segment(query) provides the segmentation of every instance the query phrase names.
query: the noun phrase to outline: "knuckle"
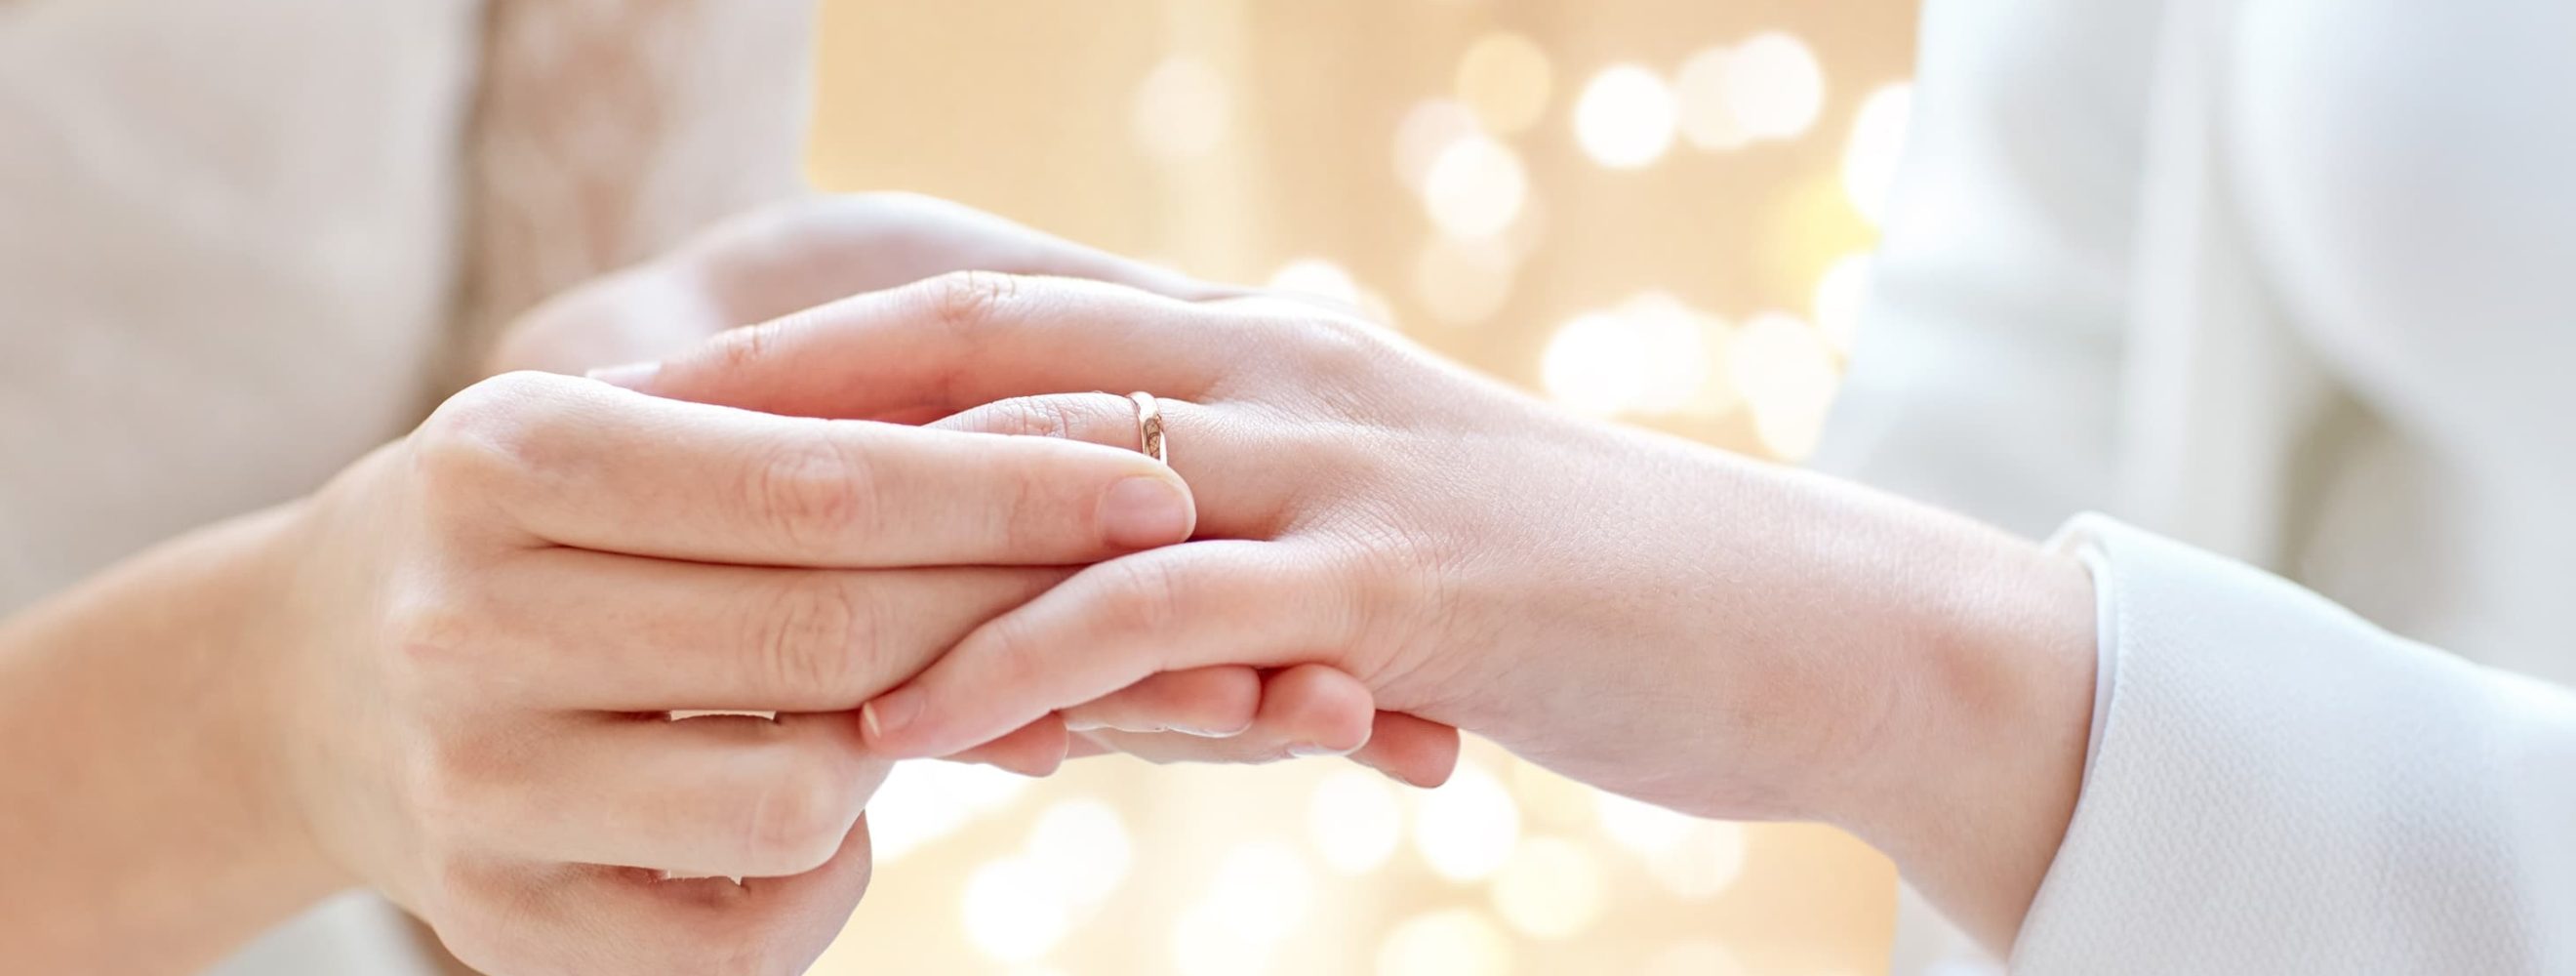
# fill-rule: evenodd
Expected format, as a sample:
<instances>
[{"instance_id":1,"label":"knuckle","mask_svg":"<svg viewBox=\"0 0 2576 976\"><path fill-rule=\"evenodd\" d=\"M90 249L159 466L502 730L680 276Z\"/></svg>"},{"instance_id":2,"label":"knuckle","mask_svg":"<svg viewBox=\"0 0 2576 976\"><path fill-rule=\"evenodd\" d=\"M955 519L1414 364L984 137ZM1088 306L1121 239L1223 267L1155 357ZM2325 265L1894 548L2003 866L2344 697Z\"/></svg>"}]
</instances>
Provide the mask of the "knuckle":
<instances>
[{"instance_id":1,"label":"knuckle","mask_svg":"<svg viewBox=\"0 0 2576 976\"><path fill-rule=\"evenodd\" d=\"M805 552L824 552L838 547L847 540L866 537L875 513L879 486L863 452L819 435L784 439L770 447L747 471L742 493L770 533Z\"/></svg>"},{"instance_id":2,"label":"knuckle","mask_svg":"<svg viewBox=\"0 0 2576 976\"><path fill-rule=\"evenodd\" d=\"M818 763L797 763L773 778L755 795L746 832L746 860L760 875L793 876L823 866L837 852L856 811L850 809L851 795L840 776Z\"/></svg>"},{"instance_id":3,"label":"knuckle","mask_svg":"<svg viewBox=\"0 0 2576 976\"><path fill-rule=\"evenodd\" d=\"M478 497L495 484L543 464L554 377L528 373L511 373L486 379L447 399L414 432L409 440L418 475L432 488L431 499L462 499Z\"/></svg>"},{"instance_id":4,"label":"knuckle","mask_svg":"<svg viewBox=\"0 0 2576 976\"><path fill-rule=\"evenodd\" d=\"M1023 396L995 402L983 408L976 429L986 432L1022 436L1037 436L1065 440L1077 439L1078 425L1073 411L1064 398L1053 396Z\"/></svg>"},{"instance_id":5,"label":"knuckle","mask_svg":"<svg viewBox=\"0 0 2576 976\"><path fill-rule=\"evenodd\" d=\"M933 320L955 333L971 334L995 322L1003 308L1015 298L1019 280L1011 275L987 270L964 270L944 273L925 282L923 286L928 313Z\"/></svg>"},{"instance_id":6,"label":"knuckle","mask_svg":"<svg viewBox=\"0 0 2576 976\"><path fill-rule=\"evenodd\" d=\"M1108 582L1114 596L1107 601L1106 611L1113 626L1128 633L1152 633L1161 631L1179 618L1182 608L1182 582L1176 568L1163 559L1126 559L1103 564L1112 577Z\"/></svg>"},{"instance_id":7,"label":"knuckle","mask_svg":"<svg viewBox=\"0 0 2576 976\"><path fill-rule=\"evenodd\" d=\"M777 320L735 327L719 334L709 347L707 355L714 361L714 368L721 372L731 372L756 366L772 355L784 331L795 327L797 316L791 316Z\"/></svg>"},{"instance_id":8,"label":"knuckle","mask_svg":"<svg viewBox=\"0 0 2576 976\"><path fill-rule=\"evenodd\" d=\"M876 628L871 606L848 579L830 572L801 573L779 591L755 626L766 675L782 689L848 689L861 677L859 663L870 659Z\"/></svg>"},{"instance_id":9,"label":"knuckle","mask_svg":"<svg viewBox=\"0 0 2576 976\"><path fill-rule=\"evenodd\" d=\"M495 798L509 795L511 775L506 761L487 743L473 737L433 736L408 763L406 796L419 822L434 831L468 833L501 829Z\"/></svg>"}]
</instances>

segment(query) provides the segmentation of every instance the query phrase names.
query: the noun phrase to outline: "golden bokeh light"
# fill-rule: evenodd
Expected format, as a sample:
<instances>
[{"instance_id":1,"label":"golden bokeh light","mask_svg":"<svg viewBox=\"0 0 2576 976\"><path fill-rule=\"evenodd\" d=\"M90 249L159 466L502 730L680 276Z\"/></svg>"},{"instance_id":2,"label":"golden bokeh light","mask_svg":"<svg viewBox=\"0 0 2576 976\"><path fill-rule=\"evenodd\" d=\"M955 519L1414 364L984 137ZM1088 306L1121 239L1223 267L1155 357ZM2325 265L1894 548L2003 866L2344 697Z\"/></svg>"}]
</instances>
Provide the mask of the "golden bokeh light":
<instances>
[{"instance_id":1,"label":"golden bokeh light","mask_svg":"<svg viewBox=\"0 0 2576 976\"><path fill-rule=\"evenodd\" d=\"M1812 127L1820 115L1825 94L1823 71L1812 49L1795 35L1771 30L1747 39L1731 50L1727 58L1726 90L1733 116L1748 137L1756 139L1788 139L1798 137Z\"/></svg>"},{"instance_id":2,"label":"golden bokeh light","mask_svg":"<svg viewBox=\"0 0 2576 976\"><path fill-rule=\"evenodd\" d=\"M1074 798L1055 802L1037 817L1026 846L1026 856L1031 865L1051 876L1055 887L1064 892L1073 904L1084 906L1096 904L1115 891L1128 875L1133 849L1123 817L1111 805L1094 798Z\"/></svg>"},{"instance_id":3,"label":"golden bokeh light","mask_svg":"<svg viewBox=\"0 0 2576 976\"><path fill-rule=\"evenodd\" d=\"M1819 331L1802 320L1785 312L1766 312L1746 321L1731 348L1734 383L1755 412L1757 434L1775 455L1796 460L1813 450L1840 376L1833 355Z\"/></svg>"},{"instance_id":4,"label":"golden bokeh light","mask_svg":"<svg viewBox=\"0 0 2576 976\"><path fill-rule=\"evenodd\" d=\"M1469 108L1487 131L1500 135L1521 132L1540 119L1548 106L1553 84L1553 67L1545 51L1524 35L1498 31L1477 39L1460 59L1453 84L1455 98Z\"/></svg>"},{"instance_id":5,"label":"golden bokeh light","mask_svg":"<svg viewBox=\"0 0 2576 976\"><path fill-rule=\"evenodd\" d=\"M1619 64L1602 70L1588 82L1576 105L1574 123L1577 142L1592 161L1611 169L1633 169L1653 164L1672 145L1678 123L1675 96L1666 82L1652 70L1637 64Z\"/></svg>"},{"instance_id":6,"label":"golden bokeh light","mask_svg":"<svg viewBox=\"0 0 2576 976\"><path fill-rule=\"evenodd\" d=\"M1134 137L1148 156L1165 161L1183 161L1208 154L1224 138L1230 119L1230 101L1223 77L1201 58L1175 54L1157 65L1136 88L1130 120Z\"/></svg>"},{"instance_id":7,"label":"golden bokeh light","mask_svg":"<svg viewBox=\"0 0 2576 976\"><path fill-rule=\"evenodd\" d=\"M1674 84L1680 130L1693 146L1704 151L1721 152L1740 148L1750 140L1743 122L1737 118L1730 88L1732 70L1729 49L1719 46L1703 49L1684 61L1676 75Z\"/></svg>"},{"instance_id":8,"label":"golden bokeh light","mask_svg":"<svg viewBox=\"0 0 2576 976\"><path fill-rule=\"evenodd\" d=\"M1739 824L1695 820L1675 844L1649 861L1649 872L1674 896L1694 900L1711 898L1727 890L1742 874L1745 856L1745 829Z\"/></svg>"},{"instance_id":9,"label":"golden bokeh light","mask_svg":"<svg viewBox=\"0 0 2576 976\"><path fill-rule=\"evenodd\" d=\"M1490 894L1496 911L1514 930L1538 939L1564 939L1589 929L1605 909L1604 873L1595 855L1584 846L1551 836L1525 839L1490 884Z\"/></svg>"},{"instance_id":10,"label":"golden bokeh light","mask_svg":"<svg viewBox=\"0 0 2576 976\"><path fill-rule=\"evenodd\" d=\"M1020 857L1011 857L992 861L976 869L967 882L959 910L959 920L971 945L988 957L1001 962L1028 962L1042 958L1072 927L1070 899L1053 874Z\"/></svg>"},{"instance_id":11,"label":"golden bokeh light","mask_svg":"<svg viewBox=\"0 0 2576 976\"><path fill-rule=\"evenodd\" d=\"M1452 881L1475 881L1491 876L1508 859L1520 836L1519 810L1509 792L1481 765L1463 762L1447 783L1421 797L1415 806L1412 838L1416 849L1433 874Z\"/></svg>"},{"instance_id":12,"label":"golden bokeh light","mask_svg":"<svg viewBox=\"0 0 2576 976\"><path fill-rule=\"evenodd\" d=\"M1391 784L1381 775L1356 769L1338 769L1326 775L1313 790L1307 813L1311 842L1329 868L1346 875L1365 875L1383 865L1398 849L1403 836L1404 812Z\"/></svg>"},{"instance_id":13,"label":"golden bokeh light","mask_svg":"<svg viewBox=\"0 0 2576 976\"><path fill-rule=\"evenodd\" d=\"M1677 942L1662 948L1651 956L1637 976L1746 976L1747 970L1724 945L1712 940L1692 939Z\"/></svg>"},{"instance_id":14,"label":"golden bokeh light","mask_svg":"<svg viewBox=\"0 0 2576 976\"><path fill-rule=\"evenodd\" d=\"M1834 261L1819 278L1811 300L1810 311L1816 325L1837 356L1847 356L1854 340L1871 288L1872 260L1868 252L1849 254Z\"/></svg>"},{"instance_id":15,"label":"golden bokeh light","mask_svg":"<svg viewBox=\"0 0 2576 976\"><path fill-rule=\"evenodd\" d=\"M1855 210L1874 227L1882 222L1888 196L1892 190L1911 115L1912 95L1911 84L1901 83L1881 87L1863 98L1846 141L1840 172L1845 192Z\"/></svg>"},{"instance_id":16,"label":"golden bokeh light","mask_svg":"<svg viewBox=\"0 0 2576 976\"><path fill-rule=\"evenodd\" d=\"M1461 239L1438 234L1421 249L1413 269L1414 296L1431 321L1446 326L1470 325L1488 320L1500 311L1510 296L1516 261L1503 241L1490 238Z\"/></svg>"},{"instance_id":17,"label":"golden bokeh light","mask_svg":"<svg viewBox=\"0 0 2576 976\"><path fill-rule=\"evenodd\" d=\"M1483 0L1301 6L1234 0L1111 0L1075 5L825 0L810 173L826 189L905 189L955 198L1078 240L1197 275L1349 302L1447 356L1573 407L1758 455L1794 458L1810 448L1868 293L1867 258L1900 136L1912 21L1903 0L1831 5L1532 5ZM1339 761L1311 760L1240 770L1090 758L1038 782L979 766L904 762L870 806L879 872L869 896L815 973L984 972L1033 976L1643 972L1660 976L1869 971L1885 965L1895 877L1884 859L1826 828L1714 824L1600 793L1473 739L1453 785L1423 792Z\"/></svg>"},{"instance_id":18,"label":"golden bokeh light","mask_svg":"<svg viewBox=\"0 0 2576 976\"><path fill-rule=\"evenodd\" d=\"M1423 182L1424 205L1432 223L1447 235L1460 238L1489 237L1501 233L1520 215L1529 192L1526 171L1518 155L1503 143L1476 133L1456 139L1436 154Z\"/></svg>"},{"instance_id":19,"label":"golden bokeh light","mask_svg":"<svg viewBox=\"0 0 2576 976\"><path fill-rule=\"evenodd\" d=\"M1402 922L1387 936L1377 956L1378 976L1505 976L1513 970L1509 937L1485 916L1465 909L1448 909L1413 917Z\"/></svg>"},{"instance_id":20,"label":"golden bokeh light","mask_svg":"<svg viewBox=\"0 0 2576 976\"><path fill-rule=\"evenodd\" d=\"M1405 187L1417 193L1422 191L1435 161L1454 144L1480 132L1480 124L1474 112L1462 103L1446 97L1421 100L1409 108L1398 123L1392 141L1393 168Z\"/></svg>"},{"instance_id":21,"label":"golden bokeh light","mask_svg":"<svg viewBox=\"0 0 2576 976\"><path fill-rule=\"evenodd\" d=\"M1284 264L1268 278L1267 287L1274 290L1325 299L1354 307L1366 305L1363 291L1347 269L1330 260L1316 257L1302 257Z\"/></svg>"}]
</instances>

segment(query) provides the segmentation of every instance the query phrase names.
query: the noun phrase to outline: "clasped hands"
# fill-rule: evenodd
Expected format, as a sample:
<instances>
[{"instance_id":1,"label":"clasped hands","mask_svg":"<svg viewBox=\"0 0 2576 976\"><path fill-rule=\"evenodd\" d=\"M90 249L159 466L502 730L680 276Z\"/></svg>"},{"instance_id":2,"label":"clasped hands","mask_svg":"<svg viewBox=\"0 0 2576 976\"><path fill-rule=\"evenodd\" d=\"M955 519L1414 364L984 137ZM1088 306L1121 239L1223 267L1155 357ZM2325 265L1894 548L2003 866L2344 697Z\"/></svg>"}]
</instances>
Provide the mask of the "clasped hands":
<instances>
[{"instance_id":1,"label":"clasped hands","mask_svg":"<svg viewBox=\"0 0 2576 976\"><path fill-rule=\"evenodd\" d=\"M1797 473L1569 416L1427 355L1376 324L1315 302L1203 285L928 200L864 197L809 202L742 221L677 254L568 296L532 315L501 355L570 372L634 358L590 377L515 371L475 385L301 506L275 596L307 624L272 636L291 718L278 741L281 779L317 856L414 910L467 962L494 972L800 972L837 932L868 880L864 804L892 759L950 756L1042 775L1067 757L1115 749L1158 760L1261 761L1341 753L1417 785L1445 778L1463 728L1591 784L1703 816L1828 818L1863 830L1900 772L1923 757L1888 743L1911 706L1879 654L1937 630L1930 619L1876 621L1833 599L1877 585L1899 608L1922 608L1920 566L1871 567L1867 541L1957 540ZM1140 455L1133 389L1159 398L1171 465ZM1815 531L1838 520L1863 542Z\"/></svg>"}]
</instances>

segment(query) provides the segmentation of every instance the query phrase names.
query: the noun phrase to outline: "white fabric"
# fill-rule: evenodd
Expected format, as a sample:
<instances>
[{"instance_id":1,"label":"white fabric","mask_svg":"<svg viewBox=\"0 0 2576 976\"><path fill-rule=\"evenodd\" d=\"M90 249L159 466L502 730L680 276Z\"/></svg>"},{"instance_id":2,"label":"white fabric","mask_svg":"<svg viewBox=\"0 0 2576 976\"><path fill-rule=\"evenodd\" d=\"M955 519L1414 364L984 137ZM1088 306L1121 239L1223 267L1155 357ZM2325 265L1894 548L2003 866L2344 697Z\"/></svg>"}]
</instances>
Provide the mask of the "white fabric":
<instances>
[{"instance_id":1,"label":"white fabric","mask_svg":"<svg viewBox=\"0 0 2576 976\"><path fill-rule=\"evenodd\" d=\"M2499 0L2428 4L2383 0L1927 0L1908 148L1853 363L1816 463L2036 535L2088 508L2287 575L2393 630L2467 658L2564 684L2576 680L2564 602L2576 588L2576 396L2561 378L2576 338L2576 5ZM2134 580L2163 619L2105 635L2118 653L2100 755L2088 773L2080 820L2015 961L2022 972L2269 972L2576 968L2537 934L2576 929L2575 860L2555 839L2576 831L2576 817L2543 794L2576 777L2576 764L2533 745L2524 782L2494 776L2434 807L2377 798L2452 792L2479 748L2541 741L2526 710L2553 700L2493 671L2423 664L2424 649L2362 628L2323 624L2311 598L2215 561L2144 544L2108 546L2112 579ZM2191 826L2271 837L2311 830L2358 845L2336 872L2295 856L2217 864L2171 821L2188 798L2205 807ZM1895 968L1917 973L1956 946L1909 911ZM2198 874L2197 899L2237 912L2236 924L2168 912L2176 871ZM2514 906L2530 925L2470 924L2455 905ZM2239 694L2276 704L2269 724L2215 707ZM2476 955L2437 954L2519 934L2533 938ZM2393 866L2452 865L2436 885ZM2140 911L2118 917L2121 892L2136 888ZM2179 755L2178 741L2233 755Z\"/></svg>"},{"instance_id":2,"label":"white fabric","mask_svg":"<svg viewBox=\"0 0 2576 976\"><path fill-rule=\"evenodd\" d=\"M2576 692L2480 666L2389 635L2334 604L2267 574L2100 517L2078 519L2060 544L2099 555L2117 673L2085 793L2012 957L2016 973L2576 973Z\"/></svg>"}]
</instances>

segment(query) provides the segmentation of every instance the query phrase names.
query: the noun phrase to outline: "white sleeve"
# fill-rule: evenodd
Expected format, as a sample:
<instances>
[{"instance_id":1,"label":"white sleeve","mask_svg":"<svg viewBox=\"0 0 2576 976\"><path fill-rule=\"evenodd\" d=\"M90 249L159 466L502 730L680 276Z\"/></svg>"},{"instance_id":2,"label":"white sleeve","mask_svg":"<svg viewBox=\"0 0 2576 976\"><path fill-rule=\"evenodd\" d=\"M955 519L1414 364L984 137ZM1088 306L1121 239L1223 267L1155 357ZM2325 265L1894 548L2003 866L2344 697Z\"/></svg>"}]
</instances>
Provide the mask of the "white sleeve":
<instances>
[{"instance_id":1,"label":"white sleeve","mask_svg":"<svg viewBox=\"0 0 2576 976\"><path fill-rule=\"evenodd\" d=\"M2132 250L2160 3L2067 4L2057 0L1933 0L1925 5L1905 151L1887 206L1885 236L1871 260L1872 287L1840 393L1811 466L2038 537L2069 516L2113 498Z\"/></svg>"},{"instance_id":2,"label":"white sleeve","mask_svg":"<svg viewBox=\"0 0 2576 976\"><path fill-rule=\"evenodd\" d=\"M2027 976L2067 973L2576 973L2576 693L2473 664L2382 631L2336 605L2273 576L2094 515L2070 523L2056 545L2086 556L2101 590L2107 694L2095 717L2096 745L2070 827L2013 951L2012 971Z\"/></svg>"}]
</instances>

